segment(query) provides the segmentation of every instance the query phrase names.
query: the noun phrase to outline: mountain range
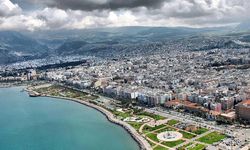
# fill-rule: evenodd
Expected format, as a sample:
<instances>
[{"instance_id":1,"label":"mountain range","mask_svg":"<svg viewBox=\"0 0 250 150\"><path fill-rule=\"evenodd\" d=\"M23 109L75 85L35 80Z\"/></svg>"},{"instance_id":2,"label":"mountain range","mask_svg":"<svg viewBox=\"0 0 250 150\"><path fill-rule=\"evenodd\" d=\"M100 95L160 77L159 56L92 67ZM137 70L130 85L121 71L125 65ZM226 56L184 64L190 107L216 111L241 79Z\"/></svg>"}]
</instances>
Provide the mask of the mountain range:
<instances>
[{"instance_id":1,"label":"mountain range","mask_svg":"<svg viewBox=\"0 0 250 150\"><path fill-rule=\"evenodd\" d=\"M80 30L67 30L45 31L39 31L31 32L23 31L19 32L15 31L0 31L0 64L6 64L21 61L48 57L52 56L87 55L94 55L101 56L105 55L109 56L116 52L120 52L124 53L133 52L134 49L140 49L140 45L144 51L152 50L152 44L161 45L168 41L179 40L188 40L188 42L193 43L200 39L211 39L211 37L216 37L214 38L221 42L211 42L213 44L202 47L197 50L204 50L214 48L235 48L248 47L249 45L245 43L250 41L250 36L249 32L250 27L247 23L243 23L234 28L230 27L206 28L193 28L177 27L173 28L165 27L131 27L109 28L88 29ZM189 39L196 39L193 41Z\"/></svg>"}]
</instances>

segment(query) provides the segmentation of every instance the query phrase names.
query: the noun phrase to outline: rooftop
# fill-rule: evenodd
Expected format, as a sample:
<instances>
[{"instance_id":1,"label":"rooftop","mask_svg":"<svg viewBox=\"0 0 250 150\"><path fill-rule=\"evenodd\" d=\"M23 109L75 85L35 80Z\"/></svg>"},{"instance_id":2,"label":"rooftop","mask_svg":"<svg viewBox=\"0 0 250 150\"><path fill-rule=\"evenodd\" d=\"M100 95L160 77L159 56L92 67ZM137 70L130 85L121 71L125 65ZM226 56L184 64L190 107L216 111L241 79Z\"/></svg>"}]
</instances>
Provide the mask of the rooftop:
<instances>
[{"instance_id":1,"label":"rooftop","mask_svg":"<svg viewBox=\"0 0 250 150\"><path fill-rule=\"evenodd\" d=\"M243 101L240 103L239 104L239 105L247 107L250 107L250 100L247 100Z\"/></svg>"}]
</instances>

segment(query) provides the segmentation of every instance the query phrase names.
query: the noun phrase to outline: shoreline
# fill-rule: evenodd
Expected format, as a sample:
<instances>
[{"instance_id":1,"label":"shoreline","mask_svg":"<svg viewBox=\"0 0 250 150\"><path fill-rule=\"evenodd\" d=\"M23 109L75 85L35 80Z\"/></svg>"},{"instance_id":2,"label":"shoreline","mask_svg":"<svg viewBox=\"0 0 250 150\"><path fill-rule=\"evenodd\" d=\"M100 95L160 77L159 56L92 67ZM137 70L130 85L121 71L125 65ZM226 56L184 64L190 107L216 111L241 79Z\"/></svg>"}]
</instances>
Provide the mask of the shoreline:
<instances>
[{"instance_id":1,"label":"shoreline","mask_svg":"<svg viewBox=\"0 0 250 150\"><path fill-rule=\"evenodd\" d=\"M125 129L136 142L141 150L152 150L151 146L135 129L125 122L117 119L115 117L111 112L100 106L93 104L89 102L77 99L64 97L48 95L41 95L36 97L48 97L53 98L66 100L78 103L84 105L88 107L90 107L98 111L104 115L110 122L120 126ZM29 92L34 91L28 87L24 89L29 93Z\"/></svg>"},{"instance_id":2,"label":"shoreline","mask_svg":"<svg viewBox=\"0 0 250 150\"><path fill-rule=\"evenodd\" d=\"M71 98L62 97L56 96L44 95L39 97L47 97L59 99L67 100L79 103L80 104L82 104L88 107L90 107L102 113L110 122L120 126L125 129L138 144L141 150L152 150L151 146L148 143L141 135L137 133L137 131L128 124L127 123L122 121L115 118L113 114L104 108L99 106L82 100Z\"/></svg>"}]
</instances>

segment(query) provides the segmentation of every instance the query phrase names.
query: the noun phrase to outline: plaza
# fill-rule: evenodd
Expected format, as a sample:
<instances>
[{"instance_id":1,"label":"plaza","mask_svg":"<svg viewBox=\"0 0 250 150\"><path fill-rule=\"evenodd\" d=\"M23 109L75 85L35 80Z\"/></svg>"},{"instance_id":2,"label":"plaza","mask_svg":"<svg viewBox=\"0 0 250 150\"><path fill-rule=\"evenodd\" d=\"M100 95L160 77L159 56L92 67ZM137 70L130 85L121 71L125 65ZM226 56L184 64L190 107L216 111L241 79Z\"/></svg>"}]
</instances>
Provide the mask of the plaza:
<instances>
[{"instance_id":1,"label":"plaza","mask_svg":"<svg viewBox=\"0 0 250 150\"><path fill-rule=\"evenodd\" d=\"M162 141L166 141L170 142L171 141L175 141L180 140L183 136L180 132L172 131L164 131L166 132L159 133L157 136L158 139Z\"/></svg>"}]
</instances>

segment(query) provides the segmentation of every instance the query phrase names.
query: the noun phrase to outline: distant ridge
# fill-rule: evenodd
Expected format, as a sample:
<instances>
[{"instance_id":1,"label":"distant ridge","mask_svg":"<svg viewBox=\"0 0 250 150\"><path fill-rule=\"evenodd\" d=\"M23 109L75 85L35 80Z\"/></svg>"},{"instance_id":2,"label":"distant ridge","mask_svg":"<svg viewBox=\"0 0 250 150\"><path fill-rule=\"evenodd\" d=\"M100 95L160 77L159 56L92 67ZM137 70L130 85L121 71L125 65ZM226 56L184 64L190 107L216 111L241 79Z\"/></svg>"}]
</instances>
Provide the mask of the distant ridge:
<instances>
[{"instance_id":1,"label":"distant ridge","mask_svg":"<svg viewBox=\"0 0 250 150\"><path fill-rule=\"evenodd\" d=\"M73 30L43 30L30 32L28 31L22 31L18 32L14 31L0 31L0 64L6 64L21 61L25 61L40 58L44 58L52 56L71 56L80 55L86 56L109 57L133 54L153 53L157 50L166 50L167 45L170 44L184 43L184 45L188 43L187 49L204 50L214 48L234 48L249 47L241 43L235 43L234 40L239 40L243 42L249 42L249 33L243 33L239 31L250 31L250 22L244 22L236 27L228 26L221 27L201 28L177 27L157 27L135 26L113 27L97 28ZM205 39L206 43L205 44L201 44ZM213 39L217 39L214 42Z\"/></svg>"},{"instance_id":2,"label":"distant ridge","mask_svg":"<svg viewBox=\"0 0 250 150\"><path fill-rule=\"evenodd\" d=\"M14 31L0 31L0 64L5 63L9 63L19 61L27 60L37 58L47 54L48 50L48 47L45 45L41 44L33 38L31 37L26 36L18 32Z\"/></svg>"},{"instance_id":3,"label":"distant ridge","mask_svg":"<svg viewBox=\"0 0 250 150\"><path fill-rule=\"evenodd\" d=\"M243 22L238 25L235 29L235 31L241 32L245 32L250 31L250 20Z\"/></svg>"}]
</instances>

